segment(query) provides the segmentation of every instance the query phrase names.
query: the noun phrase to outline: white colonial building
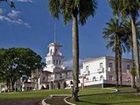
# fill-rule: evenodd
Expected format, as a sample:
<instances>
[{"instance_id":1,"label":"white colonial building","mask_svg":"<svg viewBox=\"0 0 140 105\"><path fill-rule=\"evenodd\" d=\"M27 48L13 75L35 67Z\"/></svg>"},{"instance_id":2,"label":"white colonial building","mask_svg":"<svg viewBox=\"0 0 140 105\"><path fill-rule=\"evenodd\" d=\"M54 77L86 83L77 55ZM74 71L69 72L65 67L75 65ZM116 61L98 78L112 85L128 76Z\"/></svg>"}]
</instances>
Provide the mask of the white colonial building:
<instances>
[{"instance_id":1,"label":"white colonial building","mask_svg":"<svg viewBox=\"0 0 140 105\"><path fill-rule=\"evenodd\" d=\"M111 85L115 85L116 84L116 80L115 65L115 58L110 56L103 56L105 57L100 57L88 60L85 60L83 63L83 68L81 69L80 78L81 76L80 80L82 84L82 86L100 85L103 86ZM132 81L131 77L130 70L132 66L132 60L128 59L122 59L122 84L125 85L130 86L131 84L131 79Z\"/></svg>"},{"instance_id":2,"label":"white colonial building","mask_svg":"<svg viewBox=\"0 0 140 105\"><path fill-rule=\"evenodd\" d=\"M72 76L72 70L68 70L63 64L64 58L63 54L60 51L61 45L57 43L50 43L48 47L48 52L45 58L45 60L46 66L42 69L44 70L40 73L38 81L38 85L35 87L38 87L38 89L56 89L65 88L69 88L73 85ZM98 85L104 87L102 86L115 85L116 83L115 62L115 61L114 57L108 56L102 56L104 57L99 57L88 60L85 60L82 64L82 68L80 69L79 80L79 86L94 86ZM125 85L129 86L132 84L131 79L132 81L131 77L130 70L132 66L132 60L128 59L122 59L122 69L123 85Z\"/></svg>"},{"instance_id":3,"label":"white colonial building","mask_svg":"<svg viewBox=\"0 0 140 105\"><path fill-rule=\"evenodd\" d=\"M32 89L36 90L39 89L52 89L69 88L73 85L72 74L72 70L66 69L68 68L63 65L64 58L63 54L60 51L61 45L57 43L50 43L48 47L48 52L45 58L45 62L46 64L42 71L36 70L29 79L27 77L28 81L22 83L22 91ZM83 64L82 62L82 68L80 69L79 78L79 86L83 87L86 86L100 86L102 87L110 85L115 85L116 83L115 63L115 58L110 56L102 56L104 57L99 57L87 60L84 60ZM124 85L131 86L132 82L132 78L130 72L132 65L132 60L128 59L122 59L122 83ZM0 92L3 88L1 84L0 83Z\"/></svg>"}]
</instances>

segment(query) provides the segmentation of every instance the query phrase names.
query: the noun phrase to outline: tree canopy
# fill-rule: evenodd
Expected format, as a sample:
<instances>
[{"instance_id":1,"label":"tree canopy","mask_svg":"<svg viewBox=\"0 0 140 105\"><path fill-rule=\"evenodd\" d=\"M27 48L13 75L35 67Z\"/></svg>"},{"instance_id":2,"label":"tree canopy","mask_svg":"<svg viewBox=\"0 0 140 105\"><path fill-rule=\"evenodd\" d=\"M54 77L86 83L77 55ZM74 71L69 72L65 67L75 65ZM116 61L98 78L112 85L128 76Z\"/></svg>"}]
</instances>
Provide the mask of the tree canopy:
<instances>
[{"instance_id":1,"label":"tree canopy","mask_svg":"<svg viewBox=\"0 0 140 105\"><path fill-rule=\"evenodd\" d=\"M12 48L8 49L0 49L0 76L1 81L6 82L8 84L14 85L15 82L19 79L20 79L21 76L24 75L30 76L31 75L31 71L41 67L41 57L36 53L30 49L28 48Z\"/></svg>"}]
</instances>

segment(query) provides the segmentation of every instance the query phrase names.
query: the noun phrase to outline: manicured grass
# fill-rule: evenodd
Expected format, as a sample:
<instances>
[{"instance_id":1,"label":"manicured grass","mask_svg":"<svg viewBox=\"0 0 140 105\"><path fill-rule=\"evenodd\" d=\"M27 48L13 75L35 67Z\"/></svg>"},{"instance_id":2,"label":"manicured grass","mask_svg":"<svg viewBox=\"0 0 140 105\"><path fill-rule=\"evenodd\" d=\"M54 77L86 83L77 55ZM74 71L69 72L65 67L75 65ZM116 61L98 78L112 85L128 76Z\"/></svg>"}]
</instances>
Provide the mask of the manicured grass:
<instances>
[{"instance_id":1,"label":"manicured grass","mask_svg":"<svg viewBox=\"0 0 140 105\"><path fill-rule=\"evenodd\" d=\"M122 88L120 89L121 93L111 93L107 92L105 93L101 91L103 91L102 89L98 90L94 93L95 92L89 93L91 92L86 93L88 92L81 92L81 94L79 98L80 98L80 102L75 103L78 105L140 105L140 96L137 96L135 92L134 94L134 90L130 88Z\"/></svg>"},{"instance_id":2,"label":"manicured grass","mask_svg":"<svg viewBox=\"0 0 140 105\"><path fill-rule=\"evenodd\" d=\"M71 94L71 90L66 89L64 90L45 90L33 91L21 92L17 92L3 93L0 94L0 100L15 99L20 99L35 98L42 98L42 99L47 97L48 96L52 94Z\"/></svg>"},{"instance_id":3,"label":"manicured grass","mask_svg":"<svg viewBox=\"0 0 140 105\"><path fill-rule=\"evenodd\" d=\"M120 89L120 93L113 93L114 91L109 89L93 88L91 87L89 88L80 89L79 95L80 101L80 102L75 103L78 105L140 105L140 96L137 96L133 89L129 88L122 88ZM67 89L63 90L46 90L36 91L20 92L4 93L0 94L0 100L9 100L14 99L18 100L23 99L30 99L34 98L41 99L45 98L50 95L53 94L71 94L71 90L70 89Z\"/></svg>"}]
</instances>

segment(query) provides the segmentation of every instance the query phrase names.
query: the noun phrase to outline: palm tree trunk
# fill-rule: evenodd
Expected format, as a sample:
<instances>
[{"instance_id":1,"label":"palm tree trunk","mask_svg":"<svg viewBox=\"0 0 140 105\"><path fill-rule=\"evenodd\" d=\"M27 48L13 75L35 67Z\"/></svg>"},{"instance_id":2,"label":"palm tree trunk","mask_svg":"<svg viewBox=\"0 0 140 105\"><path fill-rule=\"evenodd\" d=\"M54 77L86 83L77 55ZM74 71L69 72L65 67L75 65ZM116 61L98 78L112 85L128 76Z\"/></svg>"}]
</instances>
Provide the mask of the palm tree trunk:
<instances>
[{"instance_id":1,"label":"palm tree trunk","mask_svg":"<svg viewBox=\"0 0 140 105\"><path fill-rule=\"evenodd\" d=\"M131 42L132 46L131 44L132 50L131 49L132 53L131 51L132 54L132 64L133 62L132 68L135 68L134 56L133 45L133 41ZM133 85L132 83L133 88L136 88L135 75L130 74L132 75L132 79L133 83L132 81Z\"/></svg>"},{"instance_id":2,"label":"palm tree trunk","mask_svg":"<svg viewBox=\"0 0 140 105\"><path fill-rule=\"evenodd\" d=\"M132 76L133 86L133 88L136 88L135 77L136 76Z\"/></svg>"},{"instance_id":3,"label":"palm tree trunk","mask_svg":"<svg viewBox=\"0 0 140 105\"><path fill-rule=\"evenodd\" d=\"M72 97L74 101L79 101L78 95L79 89L78 83L79 81L79 38L78 33L79 35L78 31L78 27L77 12L78 12L77 8L73 10L72 21L73 21L72 24L72 47L73 61L73 88Z\"/></svg>"},{"instance_id":4,"label":"palm tree trunk","mask_svg":"<svg viewBox=\"0 0 140 105\"><path fill-rule=\"evenodd\" d=\"M132 48L131 52L132 50L131 54L132 52L132 57L133 67L135 67L134 57L133 44L133 41L131 42L132 44L131 46Z\"/></svg>"},{"instance_id":5,"label":"palm tree trunk","mask_svg":"<svg viewBox=\"0 0 140 105\"><path fill-rule=\"evenodd\" d=\"M116 35L115 38L115 66L116 78L116 88L118 88L118 35Z\"/></svg>"},{"instance_id":6,"label":"palm tree trunk","mask_svg":"<svg viewBox=\"0 0 140 105\"><path fill-rule=\"evenodd\" d=\"M122 86L122 63L121 65L122 61L122 53L120 45L120 42L119 45L119 54L118 59L119 71L120 75L119 73L120 77L120 86Z\"/></svg>"},{"instance_id":7,"label":"palm tree trunk","mask_svg":"<svg viewBox=\"0 0 140 105\"><path fill-rule=\"evenodd\" d=\"M132 33L133 46L134 58L135 66L137 74L136 78L137 76L136 80L137 84L137 92L139 92L140 88L140 74L139 61L139 52L138 43L136 31L135 18L133 17L131 17Z\"/></svg>"}]
</instances>

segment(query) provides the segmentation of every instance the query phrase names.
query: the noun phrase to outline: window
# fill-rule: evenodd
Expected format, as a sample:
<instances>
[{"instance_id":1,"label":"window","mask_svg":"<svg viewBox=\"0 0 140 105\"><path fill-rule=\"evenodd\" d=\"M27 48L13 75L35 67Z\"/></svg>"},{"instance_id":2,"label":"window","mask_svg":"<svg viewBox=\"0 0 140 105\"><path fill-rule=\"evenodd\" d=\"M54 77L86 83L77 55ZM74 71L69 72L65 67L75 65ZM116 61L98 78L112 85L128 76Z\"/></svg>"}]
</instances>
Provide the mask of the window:
<instances>
[{"instance_id":1,"label":"window","mask_svg":"<svg viewBox=\"0 0 140 105\"><path fill-rule=\"evenodd\" d=\"M53 60L53 64L55 64L55 60Z\"/></svg>"},{"instance_id":2,"label":"window","mask_svg":"<svg viewBox=\"0 0 140 105\"><path fill-rule=\"evenodd\" d=\"M45 77L43 77L43 82L45 79Z\"/></svg>"},{"instance_id":3,"label":"window","mask_svg":"<svg viewBox=\"0 0 140 105\"><path fill-rule=\"evenodd\" d=\"M56 65L58 65L58 60L56 60Z\"/></svg>"},{"instance_id":4,"label":"window","mask_svg":"<svg viewBox=\"0 0 140 105\"><path fill-rule=\"evenodd\" d=\"M127 79L129 83L131 82L131 78L129 76Z\"/></svg>"},{"instance_id":5,"label":"window","mask_svg":"<svg viewBox=\"0 0 140 105\"><path fill-rule=\"evenodd\" d=\"M96 81L96 77L93 77L93 81Z\"/></svg>"},{"instance_id":6,"label":"window","mask_svg":"<svg viewBox=\"0 0 140 105\"><path fill-rule=\"evenodd\" d=\"M62 78L62 74L60 74L60 78Z\"/></svg>"},{"instance_id":7,"label":"window","mask_svg":"<svg viewBox=\"0 0 140 105\"><path fill-rule=\"evenodd\" d=\"M130 70L130 65L128 63L126 68L128 69L126 70Z\"/></svg>"},{"instance_id":8,"label":"window","mask_svg":"<svg viewBox=\"0 0 140 105\"><path fill-rule=\"evenodd\" d=\"M103 63L100 63L100 68L103 68Z\"/></svg>"},{"instance_id":9,"label":"window","mask_svg":"<svg viewBox=\"0 0 140 105\"><path fill-rule=\"evenodd\" d=\"M49 60L48 63L48 65L52 62Z\"/></svg>"},{"instance_id":10,"label":"window","mask_svg":"<svg viewBox=\"0 0 140 105\"><path fill-rule=\"evenodd\" d=\"M103 80L104 78L102 74L100 77L100 80Z\"/></svg>"},{"instance_id":11,"label":"window","mask_svg":"<svg viewBox=\"0 0 140 105\"><path fill-rule=\"evenodd\" d=\"M113 68L113 65L110 61L109 66L111 68Z\"/></svg>"},{"instance_id":12,"label":"window","mask_svg":"<svg viewBox=\"0 0 140 105\"><path fill-rule=\"evenodd\" d=\"M89 78L87 76L86 81L89 81Z\"/></svg>"},{"instance_id":13,"label":"window","mask_svg":"<svg viewBox=\"0 0 140 105\"><path fill-rule=\"evenodd\" d=\"M73 83L73 81L70 81L71 86Z\"/></svg>"},{"instance_id":14,"label":"window","mask_svg":"<svg viewBox=\"0 0 140 105\"><path fill-rule=\"evenodd\" d=\"M89 66L86 66L86 71L89 71Z\"/></svg>"},{"instance_id":15,"label":"window","mask_svg":"<svg viewBox=\"0 0 140 105\"><path fill-rule=\"evenodd\" d=\"M50 53L52 56L52 49L50 49Z\"/></svg>"},{"instance_id":16,"label":"window","mask_svg":"<svg viewBox=\"0 0 140 105\"><path fill-rule=\"evenodd\" d=\"M109 75L109 80L113 80L113 76L111 75Z\"/></svg>"},{"instance_id":17,"label":"window","mask_svg":"<svg viewBox=\"0 0 140 105\"><path fill-rule=\"evenodd\" d=\"M55 49L55 53L57 53L57 49Z\"/></svg>"},{"instance_id":18,"label":"window","mask_svg":"<svg viewBox=\"0 0 140 105\"><path fill-rule=\"evenodd\" d=\"M59 65L61 65L61 60L59 60Z\"/></svg>"}]
</instances>

